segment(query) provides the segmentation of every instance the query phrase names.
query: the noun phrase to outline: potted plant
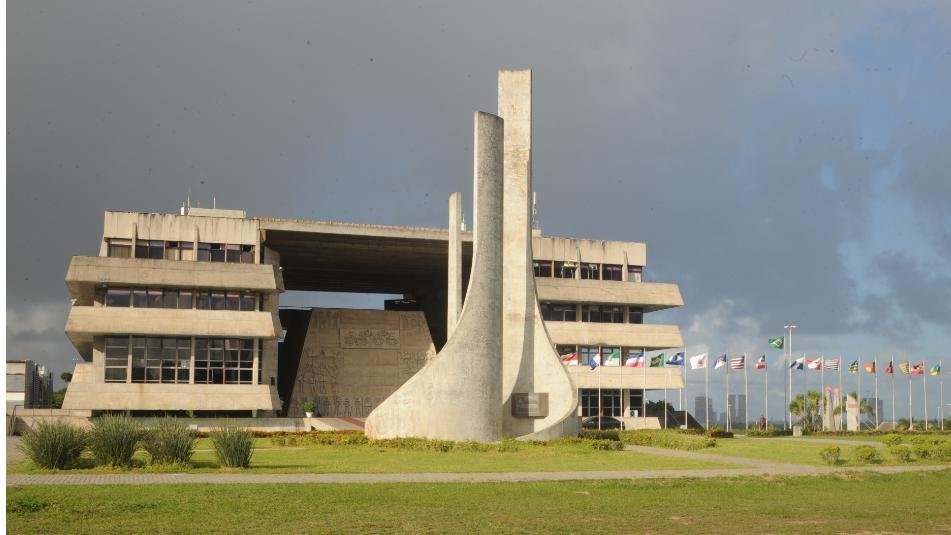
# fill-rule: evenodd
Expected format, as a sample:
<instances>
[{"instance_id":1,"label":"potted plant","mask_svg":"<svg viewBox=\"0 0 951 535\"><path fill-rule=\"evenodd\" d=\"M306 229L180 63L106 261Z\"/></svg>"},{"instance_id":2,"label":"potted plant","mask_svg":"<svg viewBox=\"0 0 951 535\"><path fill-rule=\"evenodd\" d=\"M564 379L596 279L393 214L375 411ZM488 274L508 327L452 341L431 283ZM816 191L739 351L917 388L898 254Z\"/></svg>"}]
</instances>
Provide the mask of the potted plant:
<instances>
[{"instance_id":1,"label":"potted plant","mask_svg":"<svg viewBox=\"0 0 951 535\"><path fill-rule=\"evenodd\" d=\"M313 401L309 400L305 400L302 405L306 418L312 418L315 409L315 405Z\"/></svg>"}]
</instances>

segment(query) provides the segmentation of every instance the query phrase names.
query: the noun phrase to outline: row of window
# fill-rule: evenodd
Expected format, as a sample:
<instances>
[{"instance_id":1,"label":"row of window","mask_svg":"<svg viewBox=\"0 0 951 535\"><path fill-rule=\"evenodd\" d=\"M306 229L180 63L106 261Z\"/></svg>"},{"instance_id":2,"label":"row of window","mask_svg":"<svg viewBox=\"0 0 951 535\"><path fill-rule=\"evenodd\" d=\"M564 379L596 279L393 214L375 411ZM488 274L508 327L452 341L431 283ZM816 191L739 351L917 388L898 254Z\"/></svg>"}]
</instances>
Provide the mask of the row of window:
<instances>
[{"instance_id":1,"label":"row of window","mask_svg":"<svg viewBox=\"0 0 951 535\"><path fill-rule=\"evenodd\" d=\"M556 345L556 350L561 357L574 353L578 355L579 365L589 365L596 355L600 352L602 356L600 364L608 366L623 366L628 358L634 357L642 355L642 348L632 348L613 346L607 346L565 345ZM609 356L615 353L620 354L621 359L615 363L609 361Z\"/></svg>"},{"instance_id":2,"label":"row of window","mask_svg":"<svg viewBox=\"0 0 951 535\"><path fill-rule=\"evenodd\" d=\"M533 260L534 277L558 278L623 281L623 266L618 264L604 264L584 262L541 260ZM628 269L628 280L634 282L641 282L643 267L630 265Z\"/></svg>"},{"instance_id":3,"label":"row of window","mask_svg":"<svg viewBox=\"0 0 951 535\"><path fill-rule=\"evenodd\" d=\"M585 417L598 415L619 417L623 416L622 398L621 389L580 389L580 397L581 415ZM629 415L634 417L635 411L642 410L643 396L643 390L630 389L629 394Z\"/></svg>"},{"instance_id":4,"label":"row of window","mask_svg":"<svg viewBox=\"0 0 951 535\"><path fill-rule=\"evenodd\" d=\"M624 312L625 307L617 305L580 305L580 314L578 305L570 303L555 303L541 302L539 304L543 320L548 321L579 321L586 322L609 323L625 323ZM643 323L643 310L638 307L628 307L628 323L639 324Z\"/></svg>"},{"instance_id":5,"label":"row of window","mask_svg":"<svg viewBox=\"0 0 951 535\"><path fill-rule=\"evenodd\" d=\"M196 252L194 242L185 241L146 240L139 239L135 241L134 258L162 259L171 260L192 260L216 262L243 263L254 263L254 245L198 242ZM133 256L133 241L129 239L108 238L108 257L128 258Z\"/></svg>"},{"instance_id":6,"label":"row of window","mask_svg":"<svg viewBox=\"0 0 951 535\"><path fill-rule=\"evenodd\" d=\"M105 291L103 302L108 307L160 308L173 309L185 309L251 311L256 310L256 294L252 292L217 290L168 289L150 288L126 288L108 287Z\"/></svg>"},{"instance_id":7,"label":"row of window","mask_svg":"<svg viewBox=\"0 0 951 535\"><path fill-rule=\"evenodd\" d=\"M191 359L194 351L194 384L252 384L254 340L241 338L199 338L124 336L107 336L104 341L105 359L105 381L141 383L189 383L191 376Z\"/></svg>"}]
</instances>

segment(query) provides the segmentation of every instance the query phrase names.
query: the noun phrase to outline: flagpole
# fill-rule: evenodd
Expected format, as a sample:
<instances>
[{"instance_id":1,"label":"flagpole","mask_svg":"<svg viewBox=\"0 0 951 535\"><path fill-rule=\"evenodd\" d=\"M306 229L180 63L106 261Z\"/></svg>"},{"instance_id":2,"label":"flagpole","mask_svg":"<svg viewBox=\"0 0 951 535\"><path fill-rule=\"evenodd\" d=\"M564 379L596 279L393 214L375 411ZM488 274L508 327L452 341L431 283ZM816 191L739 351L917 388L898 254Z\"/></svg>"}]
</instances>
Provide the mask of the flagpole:
<instances>
[{"instance_id":1,"label":"flagpole","mask_svg":"<svg viewBox=\"0 0 951 535\"><path fill-rule=\"evenodd\" d=\"M725 402L726 410L726 431L730 431L732 427L732 421L731 406L729 398L730 392L730 370L729 357L726 366L726 404Z\"/></svg>"},{"instance_id":2,"label":"flagpole","mask_svg":"<svg viewBox=\"0 0 951 535\"><path fill-rule=\"evenodd\" d=\"M944 431L945 429L945 419L944 410L945 408L943 398L943 377L941 374L943 366L943 361L939 361L939 368L938 372L939 382L939 392L940 396L939 399L940 405L939 409L941 430Z\"/></svg>"},{"instance_id":3,"label":"flagpole","mask_svg":"<svg viewBox=\"0 0 951 535\"><path fill-rule=\"evenodd\" d=\"M912 384L911 379L912 377L910 367L910 362L909 360L908 365L909 374L908 372L908 391L909 423L909 431L913 430L912 400Z\"/></svg>"},{"instance_id":4,"label":"flagpole","mask_svg":"<svg viewBox=\"0 0 951 535\"><path fill-rule=\"evenodd\" d=\"M840 353L838 362L839 368L839 386L837 396L837 405L839 408L838 416L836 424L836 429L841 431L842 429L843 411L841 395L842 393L842 369L844 362L843 356Z\"/></svg>"},{"instance_id":5,"label":"flagpole","mask_svg":"<svg viewBox=\"0 0 951 535\"><path fill-rule=\"evenodd\" d=\"M596 355L598 367L598 421L598 430L601 430L601 423L603 415L602 388L602 369L604 364L600 346Z\"/></svg>"},{"instance_id":6,"label":"flagpole","mask_svg":"<svg viewBox=\"0 0 951 535\"><path fill-rule=\"evenodd\" d=\"M875 408L874 406L875 421L876 423L875 428L877 431L880 424L879 405L879 401L878 376L877 357L873 357L874 380L875 396Z\"/></svg>"},{"instance_id":7,"label":"flagpole","mask_svg":"<svg viewBox=\"0 0 951 535\"><path fill-rule=\"evenodd\" d=\"M682 370L683 378L682 401L681 405L684 415L683 425L685 430L689 428L688 414L687 405L688 407L687 378L687 354L685 342L683 348L683 366Z\"/></svg>"},{"instance_id":8,"label":"flagpole","mask_svg":"<svg viewBox=\"0 0 951 535\"><path fill-rule=\"evenodd\" d=\"M709 408L710 404L709 389L709 367L708 363L709 355L708 353L704 358L705 382L705 395L704 400L705 422L705 427L709 432Z\"/></svg>"},{"instance_id":9,"label":"flagpole","mask_svg":"<svg viewBox=\"0 0 951 535\"><path fill-rule=\"evenodd\" d=\"M824 354L819 356L820 376L820 390L822 403L820 407L820 410L822 414L822 429L825 430L825 422L827 415L828 404L824 380L825 361Z\"/></svg>"},{"instance_id":10,"label":"flagpole","mask_svg":"<svg viewBox=\"0 0 951 535\"><path fill-rule=\"evenodd\" d=\"M647 429L646 414L646 407L647 373L648 360L646 356L646 348L642 348L643 366L643 377L642 400L641 416L642 418L642 428Z\"/></svg>"},{"instance_id":11,"label":"flagpole","mask_svg":"<svg viewBox=\"0 0 951 535\"><path fill-rule=\"evenodd\" d=\"M745 430L748 431L749 425L748 402L748 374L746 358L748 354L744 353L744 408Z\"/></svg>"},{"instance_id":12,"label":"flagpole","mask_svg":"<svg viewBox=\"0 0 951 535\"><path fill-rule=\"evenodd\" d=\"M894 355L891 355L890 365L891 369L892 395L892 426L894 431L897 426L896 404L895 401L895 383L894 360Z\"/></svg>"},{"instance_id":13,"label":"flagpole","mask_svg":"<svg viewBox=\"0 0 951 535\"><path fill-rule=\"evenodd\" d=\"M666 368L666 366L664 366L665 379L664 384L664 429L668 429L668 410L667 401L669 372ZM665 364L663 361L661 364Z\"/></svg>"},{"instance_id":14,"label":"flagpole","mask_svg":"<svg viewBox=\"0 0 951 535\"><path fill-rule=\"evenodd\" d=\"M768 380L770 368L767 362L763 364L767 367L765 369L764 367L765 375L764 400L765 410L766 426L768 429L769 423L768 394Z\"/></svg>"},{"instance_id":15,"label":"flagpole","mask_svg":"<svg viewBox=\"0 0 951 535\"><path fill-rule=\"evenodd\" d=\"M928 406L927 385L927 381L928 369L926 365L926 361L922 361L923 375L923 390L924 398L923 396L924 411L925 431L928 431L929 427L928 414Z\"/></svg>"},{"instance_id":16,"label":"flagpole","mask_svg":"<svg viewBox=\"0 0 951 535\"><path fill-rule=\"evenodd\" d=\"M858 374L858 381L857 392L859 413L858 418L858 430L861 431L862 429L862 420L863 422L861 407L862 398L861 385L861 381L862 373L864 370L864 363L860 363Z\"/></svg>"}]
</instances>

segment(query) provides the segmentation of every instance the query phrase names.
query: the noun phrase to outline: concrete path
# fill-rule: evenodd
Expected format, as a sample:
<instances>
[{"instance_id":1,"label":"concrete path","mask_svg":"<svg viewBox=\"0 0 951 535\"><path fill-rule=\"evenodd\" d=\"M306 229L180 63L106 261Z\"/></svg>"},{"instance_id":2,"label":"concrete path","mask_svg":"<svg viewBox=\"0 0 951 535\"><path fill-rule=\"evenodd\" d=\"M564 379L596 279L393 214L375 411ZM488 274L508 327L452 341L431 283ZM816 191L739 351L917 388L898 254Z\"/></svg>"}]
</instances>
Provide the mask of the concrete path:
<instances>
[{"instance_id":1,"label":"concrete path","mask_svg":"<svg viewBox=\"0 0 951 535\"><path fill-rule=\"evenodd\" d=\"M850 472L892 473L946 470L949 466L872 466L841 468L799 465L754 460L723 455L634 446L628 446L627 450L651 454L711 461L745 466L740 468L669 470L528 472L480 473L383 473L361 474L264 474L228 473L110 474L7 475L7 486L42 485L144 485L167 484L292 484L405 483L513 482L530 482L586 480L663 479L688 478L699 479L744 476L803 476Z\"/></svg>"}]
</instances>

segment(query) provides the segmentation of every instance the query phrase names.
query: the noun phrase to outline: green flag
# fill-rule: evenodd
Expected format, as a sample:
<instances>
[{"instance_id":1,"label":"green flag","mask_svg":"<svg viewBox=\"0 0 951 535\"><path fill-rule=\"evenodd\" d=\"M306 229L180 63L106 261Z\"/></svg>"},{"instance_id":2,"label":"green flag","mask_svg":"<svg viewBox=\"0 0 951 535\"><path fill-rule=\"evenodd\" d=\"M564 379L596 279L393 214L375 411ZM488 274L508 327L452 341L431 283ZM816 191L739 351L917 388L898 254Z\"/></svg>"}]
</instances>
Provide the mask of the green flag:
<instances>
[{"instance_id":1,"label":"green flag","mask_svg":"<svg viewBox=\"0 0 951 535\"><path fill-rule=\"evenodd\" d=\"M650 363L650 367L663 367L665 362L665 357L664 353L651 357Z\"/></svg>"},{"instance_id":2,"label":"green flag","mask_svg":"<svg viewBox=\"0 0 951 535\"><path fill-rule=\"evenodd\" d=\"M782 349L784 346L784 337L780 337L778 338L774 338L768 339L768 344L771 348Z\"/></svg>"}]
</instances>

